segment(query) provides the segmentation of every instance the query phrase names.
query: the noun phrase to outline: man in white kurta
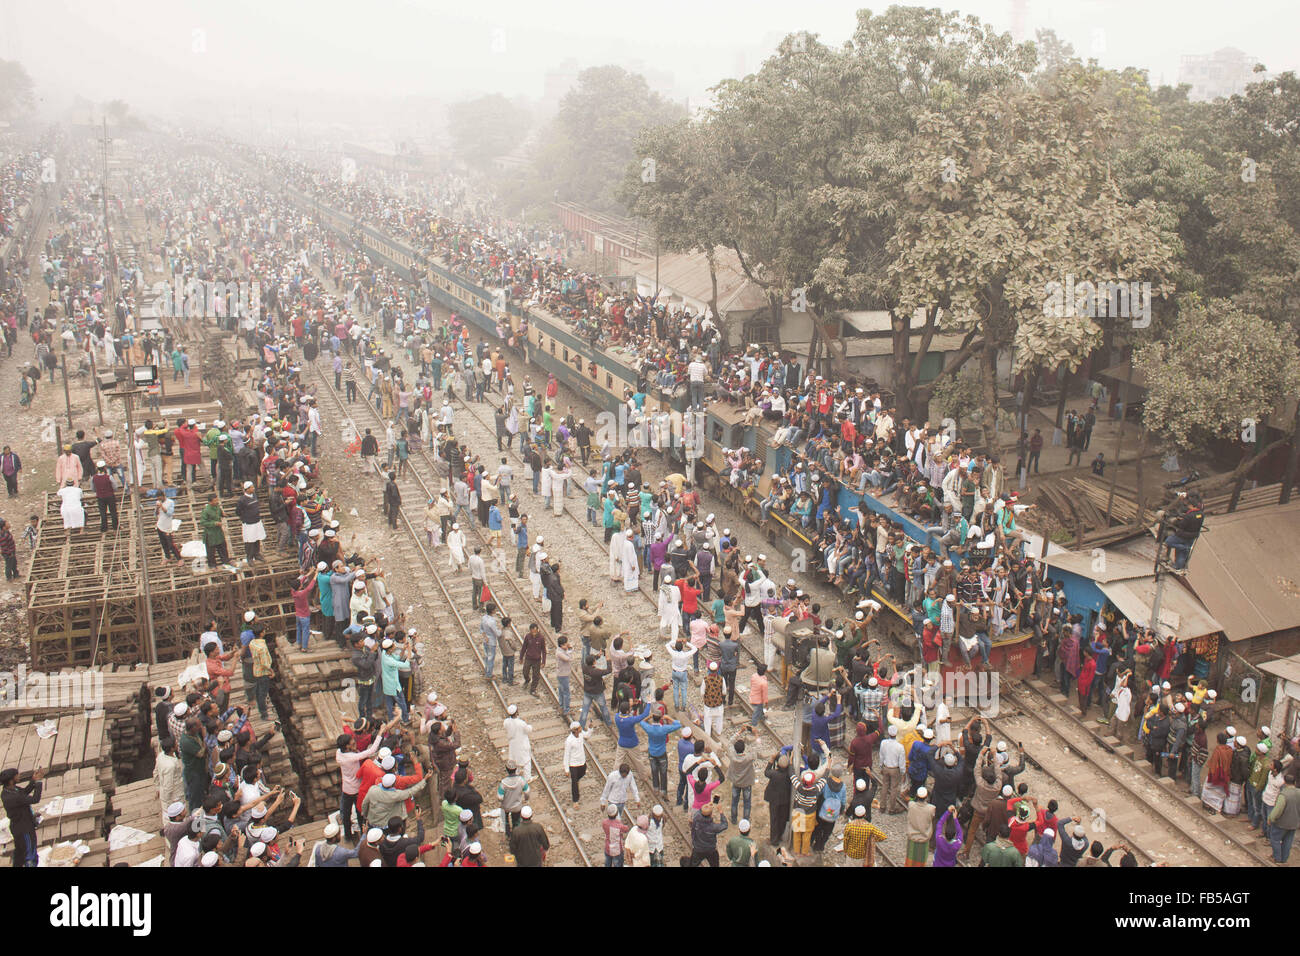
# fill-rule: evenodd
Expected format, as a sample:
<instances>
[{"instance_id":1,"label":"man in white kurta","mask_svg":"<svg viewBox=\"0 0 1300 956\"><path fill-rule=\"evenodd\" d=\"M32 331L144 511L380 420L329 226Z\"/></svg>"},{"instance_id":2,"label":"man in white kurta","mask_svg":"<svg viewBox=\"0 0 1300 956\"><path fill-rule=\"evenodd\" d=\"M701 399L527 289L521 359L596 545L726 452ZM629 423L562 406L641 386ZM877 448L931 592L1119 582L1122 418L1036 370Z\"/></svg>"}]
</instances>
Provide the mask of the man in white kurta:
<instances>
[{"instance_id":1,"label":"man in white kurta","mask_svg":"<svg viewBox=\"0 0 1300 956\"><path fill-rule=\"evenodd\" d=\"M541 603L542 582L538 560L538 555L541 551L540 537L538 542L533 544L528 563L530 584L535 603Z\"/></svg>"},{"instance_id":2,"label":"man in white kurta","mask_svg":"<svg viewBox=\"0 0 1300 956\"><path fill-rule=\"evenodd\" d=\"M561 516L564 511L564 502L567 486L567 482L571 477L571 471L566 461L565 467L561 470L553 471L552 480L552 510L554 515Z\"/></svg>"},{"instance_id":3,"label":"man in white kurta","mask_svg":"<svg viewBox=\"0 0 1300 956\"><path fill-rule=\"evenodd\" d=\"M628 539L622 534L615 533L611 538L609 544L609 576L611 581L618 581L622 573L621 569L625 547Z\"/></svg>"},{"instance_id":4,"label":"man in white kurta","mask_svg":"<svg viewBox=\"0 0 1300 956\"><path fill-rule=\"evenodd\" d=\"M628 529L623 536L624 541L622 557L622 568L625 591L630 592L635 592L639 590L639 561L634 539L634 530Z\"/></svg>"},{"instance_id":5,"label":"man in white kurta","mask_svg":"<svg viewBox=\"0 0 1300 956\"><path fill-rule=\"evenodd\" d=\"M467 564L467 557L465 552L466 538L465 534L460 528L459 523L454 523L447 537L447 544L450 556L449 567L454 571Z\"/></svg>"},{"instance_id":6,"label":"man in white kurta","mask_svg":"<svg viewBox=\"0 0 1300 956\"><path fill-rule=\"evenodd\" d=\"M85 527L85 513L82 503L82 490L72 479L68 479L64 487L58 490L58 494L61 500L60 512L64 530L78 530Z\"/></svg>"},{"instance_id":7,"label":"man in white kurta","mask_svg":"<svg viewBox=\"0 0 1300 956\"><path fill-rule=\"evenodd\" d=\"M548 502L552 495L553 491L553 477L554 473L552 468L549 464L545 464L541 469L539 483L539 492L543 499Z\"/></svg>"},{"instance_id":8,"label":"man in white kurta","mask_svg":"<svg viewBox=\"0 0 1300 956\"><path fill-rule=\"evenodd\" d=\"M658 608L660 619L659 628L661 636L666 629L671 629L671 640L676 640L681 626L681 613L680 609L681 595L680 590L673 582L672 577L665 577L660 587L658 595Z\"/></svg>"},{"instance_id":9,"label":"man in white kurta","mask_svg":"<svg viewBox=\"0 0 1300 956\"><path fill-rule=\"evenodd\" d=\"M512 704L508 709L509 716L503 721L507 739L507 759L514 761L519 772L526 781L531 781L531 741L529 736L534 728L518 716L518 707Z\"/></svg>"}]
</instances>

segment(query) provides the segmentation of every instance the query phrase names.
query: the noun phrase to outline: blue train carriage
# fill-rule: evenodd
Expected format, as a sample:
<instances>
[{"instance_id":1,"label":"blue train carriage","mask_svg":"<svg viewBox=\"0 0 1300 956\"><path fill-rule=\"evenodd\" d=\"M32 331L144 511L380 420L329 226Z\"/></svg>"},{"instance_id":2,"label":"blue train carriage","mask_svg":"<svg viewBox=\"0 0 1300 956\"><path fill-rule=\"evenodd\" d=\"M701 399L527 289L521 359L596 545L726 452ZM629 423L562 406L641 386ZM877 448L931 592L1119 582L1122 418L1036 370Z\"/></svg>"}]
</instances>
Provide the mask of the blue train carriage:
<instances>
[{"instance_id":1,"label":"blue train carriage","mask_svg":"<svg viewBox=\"0 0 1300 956\"><path fill-rule=\"evenodd\" d=\"M823 567L823 555L815 548L814 534L787 515L774 511L764 520L759 505L770 489L772 476L788 468L791 449L773 444L775 430L769 421L747 427L739 407L714 403L706 415L706 441L699 474L702 485L731 503L759 528L759 532L768 547L775 548L790 557L796 569L816 572ZM871 494L860 493L837 480L830 483L831 504L849 524L857 526L859 509L879 514L901 526L909 544L925 544L957 562L956 552L946 552L921 524ZM1018 628L994 638L989 662L1002 676L1021 679L1032 673L1036 651L1030 630ZM755 486L743 490L734 488L723 474L725 469L724 448L749 447L764 463L763 472ZM911 613L890 595L874 587L871 596L910 628L913 624ZM963 672L971 670L954 645L942 667L944 672Z\"/></svg>"}]
</instances>

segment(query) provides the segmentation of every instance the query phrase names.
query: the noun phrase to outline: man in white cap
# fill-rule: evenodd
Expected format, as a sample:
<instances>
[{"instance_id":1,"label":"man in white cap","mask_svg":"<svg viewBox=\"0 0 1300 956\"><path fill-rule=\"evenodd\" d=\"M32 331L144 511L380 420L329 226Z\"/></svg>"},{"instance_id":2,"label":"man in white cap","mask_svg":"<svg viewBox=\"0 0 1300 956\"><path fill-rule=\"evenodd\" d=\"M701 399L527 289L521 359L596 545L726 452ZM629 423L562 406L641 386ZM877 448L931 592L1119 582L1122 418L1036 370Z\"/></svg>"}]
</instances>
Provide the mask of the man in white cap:
<instances>
[{"instance_id":1,"label":"man in white cap","mask_svg":"<svg viewBox=\"0 0 1300 956\"><path fill-rule=\"evenodd\" d=\"M202 853L201 847L202 827L201 821L196 817L189 821L188 831L178 840L171 863L172 867L192 868L199 866Z\"/></svg>"},{"instance_id":2,"label":"man in white cap","mask_svg":"<svg viewBox=\"0 0 1300 956\"><path fill-rule=\"evenodd\" d=\"M700 687L703 705L702 728L705 736L722 739L726 698L726 686L719 669L719 661L710 661Z\"/></svg>"},{"instance_id":3,"label":"man in white cap","mask_svg":"<svg viewBox=\"0 0 1300 956\"><path fill-rule=\"evenodd\" d=\"M585 730L579 721L570 721L570 734L564 740L563 765L565 776L570 780L571 800L574 808L579 807L579 782L586 773L586 753L584 743L594 734L594 728Z\"/></svg>"},{"instance_id":4,"label":"man in white cap","mask_svg":"<svg viewBox=\"0 0 1300 956\"><path fill-rule=\"evenodd\" d=\"M338 823L332 819L323 830L323 840L314 847L309 865L319 867L346 867L351 859L359 857L360 847L345 847L341 845L340 838L342 830Z\"/></svg>"},{"instance_id":5,"label":"man in white cap","mask_svg":"<svg viewBox=\"0 0 1300 956\"><path fill-rule=\"evenodd\" d=\"M429 780L435 773L435 769L431 766L426 770L422 779L410 786L398 789L397 785L397 775L391 772L385 773L376 785L370 787L366 794L361 808L364 818L371 821L389 821L395 817L405 820L408 814L407 803L426 788Z\"/></svg>"},{"instance_id":6,"label":"man in white cap","mask_svg":"<svg viewBox=\"0 0 1300 956\"><path fill-rule=\"evenodd\" d=\"M880 805L884 812L891 815L900 812L899 798L906 767L906 754L902 744L897 738L899 729L892 723L887 729L887 735L882 741L880 748L881 773L882 781Z\"/></svg>"},{"instance_id":7,"label":"man in white cap","mask_svg":"<svg viewBox=\"0 0 1300 956\"><path fill-rule=\"evenodd\" d=\"M606 818L602 823L602 828L604 832L605 867L624 867L624 840L629 827L620 820L620 808L613 803L609 803L606 808ZM619 771L613 771L615 776Z\"/></svg>"},{"instance_id":8,"label":"man in white cap","mask_svg":"<svg viewBox=\"0 0 1300 956\"><path fill-rule=\"evenodd\" d=\"M534 728L521 717L517 705L511 703L506 710L508 715L502 723L506 734L508 759L513 762L523 777L526 783L531 781L531 772L532 752L530 735Z\"/></svg>"},{"instance_id":9,"label":"man in white cap","mask_svg":"<svg viewBox=\"0 0 1300 956\"><path fill-rule=\"evenodd\" d=\"M260 516L260 504L254 485L251 481L244 481L242 488L242 493L236 505L236 512L241 522L245 555L247 562L263 561L260 551L261 543L266 537L266 531Z\"/></svg>"},{"instance_id":10,"label":"man in white cap","mask_svg":"<svg viewBox=\"0 0 1300 956\"><path fill-rule=\"evenodd\" d=\"M533 808L526 804L519 810L520 822L513 827L509 837L510 852L515 858L516 866L522 868L542 867L545 863L546 854L550 847L549 839L544 828L533 819Z\"/></svg>"},{"instance_id":11,"label":"man in white cap","mask_svg":"<svg viewBox=\"0 0 1300 956\"><path fill-rule=\"evenodd\" d=\"M934 831L935 807L928 802L928 789L922 785L916 792L907 809L906 842L906 867L925 867L928 858L929 842Z\"/></svg>"},{"instance_id":12,"label":"man in white cap","mask_svg":"<svg viewBox=\"0 0 1300 956\"><path fill-rule=\"evenodd\" d=\"M731 867L749 867L754 865L754 842L750 835L751 825L749 819L740 819L737 825L739 833L730 839L726 845L726 855Z\"/></svg>"},{"instance_id":13,"label":"man in white cap","mask_svg":"<svg viewBox=\"0 0 1300 956\"><path fill-rule=\"evenodd\" d=\"M622 537L623 543L621 556L623 581L625 592L632 593L639 592L639 576L640 572L638 552L634 540L635 531L629 527ZM618 541L620 536L615 535L614 542Z\"/></svg>"},{"instance_id":14,"label":"man in white cap","mask_svg":"<svg viewBox=\"0 0 1300 956\"><path fill-rule=\"evenodd\" d=\"M452 571L457 571L468 564L466 552L466 536L459 523L454 522L446 539L449 555L449 566Z\"/></svg>"}]
</instances>

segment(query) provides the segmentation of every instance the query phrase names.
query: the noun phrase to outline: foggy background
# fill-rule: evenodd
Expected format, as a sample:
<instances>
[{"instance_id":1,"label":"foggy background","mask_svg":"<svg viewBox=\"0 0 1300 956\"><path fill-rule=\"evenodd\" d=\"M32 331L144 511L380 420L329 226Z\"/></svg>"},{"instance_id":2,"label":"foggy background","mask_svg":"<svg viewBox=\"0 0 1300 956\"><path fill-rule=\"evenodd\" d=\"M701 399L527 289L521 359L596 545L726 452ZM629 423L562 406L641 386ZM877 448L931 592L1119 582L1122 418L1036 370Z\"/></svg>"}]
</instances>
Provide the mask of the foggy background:
<instances>
[{"instance_id":1,"label":"foggy background","mask_svg":"<svg viewBox=\"0 0 1300 956\"><path fill-rule=\"evenodd\" d=\"M445 105L486 93L500 93L545 116L584 68L613 63L645 76L652 89L694 110L707 104L708 88L721 79L753 72L786 33L805 30L835 44L851 35L859 6L882 12L888 4L771 0L728 3L679 0L612 4L605 0L564 0L548 3L505 0L469 5L426 0L374 0L366 3L230 0L142 0L105 4L100 0L7 1L0 16L0 58L18 61L28 70L42 110L67 111L79 96L96 103L124 99L138 115L223 125L231 131L268 126L304 137L332 122L353 125L356 137L377 142L400 135L420 141L437 135ZM1284 0L1246 4L1205 0L970 0L940 5L980 19L1021 39L1033 39L1036 29L1051 29L1080 56L1115 70L1132 65L1149 71L1152 86L1178 83L1182 57L1233 46L1274 73L1297 68L1300 5Z\"/></svg>"}]
</instances>

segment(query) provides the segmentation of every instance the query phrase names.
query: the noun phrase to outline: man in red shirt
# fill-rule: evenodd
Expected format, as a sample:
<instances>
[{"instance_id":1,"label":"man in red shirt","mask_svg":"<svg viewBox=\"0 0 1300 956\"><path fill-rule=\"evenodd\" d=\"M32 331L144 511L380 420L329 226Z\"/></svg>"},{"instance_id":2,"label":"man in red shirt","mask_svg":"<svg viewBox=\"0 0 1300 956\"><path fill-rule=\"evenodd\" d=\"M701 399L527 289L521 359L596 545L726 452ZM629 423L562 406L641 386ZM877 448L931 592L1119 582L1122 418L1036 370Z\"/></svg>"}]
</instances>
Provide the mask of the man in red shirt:
<instances>
[{"instance_id":1,"label":"man in red shirt","mask_svg":"<svg viewBox=\"0 0 1300 956\"><path fill-rule=\"evenodd\" d=\"M854 774L855 780L866 779L872 767L874 750L880 739L880 734L878 730L872 730L868 732L867 724L860 722L856 726L856 736L850 744L848 749L849 755L849 764Z\"/></svg>"},{"instance_id":2,"label":"man in red shirt","mask_svg":"<svg viewBox=\"0 0 1300 956\"><path fill-rule=\"evenodd\" d=\"M206 665L210 686L218 689L214 696L219 707L224 711L227 705L231 688L230 678L234 673L233 669L225 667L222 662L230 660L241 650L237 648L223 654L218 653L218 646L216 642L208 642L206 653Z\"/></svg>"},{"instance_id":3,"label":"man in red shirt","mask_svg":"<svg viewBox=\"0 0 1300 956\"><path fill-rule=\"evenodd\" d=\"M197 468L201 461L201 450L200 437L195 426L196 422L192 419L187 422L177 419L177 427L173 433L174 439L181 450L182 462L181 476L183 481L192 483L196 478Z\"/></svg>"},{"instance_id":4,"label":"man in red shirt","mask_svg":"<svg viewBox=\"0 0 1300 956\"><path fill-rule=\"evenodd\" d=\"M390 754L378 760L368 760L361 764L358 775L359 785L357 795L357 807L361 806L370 788L379 782L386 773L396 773L396 758ZM410 760L413 772L407 775L398 775L393 788L399 790L410 788L423 779L424 774L419 762L412 753ZM407 803L408 813L412 808L414 803L408 798ZM404 736L409 736L409 730Z\"/></svg>"},{"instance_id":5,"label":"man in red shirt","mask_svg":"<svg viewBox=\"0 0 1300 956\"><path fill-rule=\"evenodd\" d=\"M695 585L699 584L698 576L692 575L689 579L694 585L683 579L679 579L675 582L681 593L681 605L684 628L689 630L691 621L698 617L698 599L703 590Z\"/></svg>"},{"instance_id":6,"label":"man in red shirt","mask_svg":"<svg viewBox=\"0 0 1300 956\"><path fill-rule=\"evenodd\" d=\"M1028 853L1028 831L1036 828L1037 818L1037 802L1034 797L1018 796L1007 801L1009 810L1014 806L1013 817L1010 824L1010 840L1023 855Z\"/></svg>"},{"instance_id":7,"label":"man in red shirt","mask_svg":"<svg viewBox=\"0 0 1300 956\"><path fill-rule=\"evenodd\" d=\"M101 520L101 533L106 533L108 529L108 522L111 517L113 531L118 529L119 521L116 493L105 461L101 460L96 463L97 470L92 479L92 485L95 492Z\"/></svg>"}]
</instances>

